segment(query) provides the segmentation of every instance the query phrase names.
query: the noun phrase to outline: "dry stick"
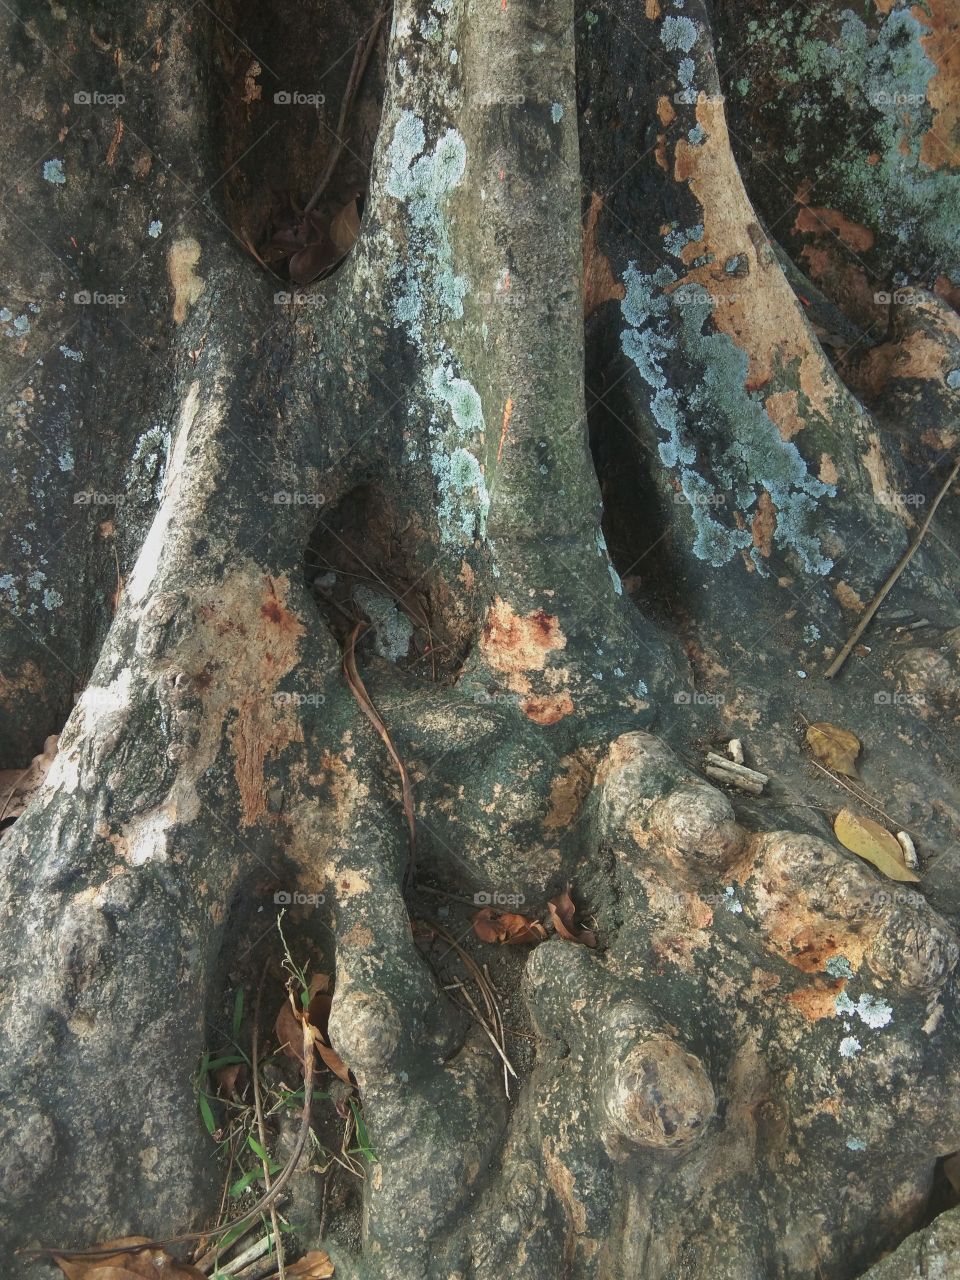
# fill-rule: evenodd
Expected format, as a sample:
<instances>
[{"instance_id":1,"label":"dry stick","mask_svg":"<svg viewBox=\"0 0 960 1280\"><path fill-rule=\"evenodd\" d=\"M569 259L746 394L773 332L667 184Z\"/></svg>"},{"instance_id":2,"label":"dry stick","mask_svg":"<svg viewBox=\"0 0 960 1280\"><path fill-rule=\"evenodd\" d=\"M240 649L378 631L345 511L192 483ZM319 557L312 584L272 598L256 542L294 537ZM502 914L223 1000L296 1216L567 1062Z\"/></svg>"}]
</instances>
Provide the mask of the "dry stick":
<instances>
[{"instance_id":1,"label":"dry stick","mask_svg":"<svg viewBox=\"0 0 960 1280\"><path fill-rule=\"evenodd\" d=\"M259 1217L266 1208L273 1204L292 1176L303 1152L310 1131L311 1109L316 1056L314 1047L317 1033L308 1021L303 1020L304 1104L300 1129L292 1155L273 1184L248 1212L223 1227L223 1231L230 1231ZM24 1256L32 1258L46 1257L72 1259L114 1258L125 1253L138 1253L145 1250L196 1242L210 1236L210 1230L201 1231L127 1247L123 1249L94 1249L70 1251L49 1247L19 1251Z\"/></svg>"},{"instance_id":2,"label":"dry stick","mask_svg":"<svg viewBox=\"0 0 960 1280\"><path fill-rule=\"evenodd\" d=\"M261 1091L258 1071L259 1063L259 1024L263 984L266 974L266 964L259 980L252 1033L251 1055L255 1112L259 1140L262 1150L266 1151L266 1129L263 1112ZM270 1207L271 1224L273 1231L274 1244L276 1251L279 1280L286 1280L285 1263L276 1207L273 1203ZM268 1159L262 1158L265 1189L270 1190L272 1183Z\"/></svg>"},{"instance_id":3,"label":"dry stick","mask_svg":"<svg viewBox=\"0 0 960 1280\"><path fill-rule=\"evenodd\" d=\"M960 471L960 458L958 458L949 475L934 499L913 542L901 558L892 572L866 609L862 617L838 655L824 673L825 678L831 678L838 673L889 592L916 552L930 525L938 506Z\"/></svg>"},{"instance_id":4,"label":"dry stick","mask_svg":"<svg viewBox=\"0 0 960 1280\"><path fill-rule=\"evenodd\" d=\"M334 134L335 140L317 187L304 209L304 215L309 214L317 205L331 178L345 146L343 135L346 119L352 107L361 83L380 29L381 24L388 11L389 6L385 6L378 14L366 37L359 40L342 102L337 127Z\"/></svg>"},{"instance_id":5,"label":"dry stick","mask_svg":"<svg viewBox=\"0 0 960 1280\"><path fill-rule=\"evenodd\" d=\"M416 863L416 845L415 814L412 789L407 771L393 744L386 726L371 700L357 669L355 657L355 642L358 634L366 628L363 623L357 623L348 637L344 651L343 668L350 689L363 712L383 741L400 775L404 810L407 820L409 836L409 857L402 883L405 889L415 875Z\"/></svg>"}]
</instances>

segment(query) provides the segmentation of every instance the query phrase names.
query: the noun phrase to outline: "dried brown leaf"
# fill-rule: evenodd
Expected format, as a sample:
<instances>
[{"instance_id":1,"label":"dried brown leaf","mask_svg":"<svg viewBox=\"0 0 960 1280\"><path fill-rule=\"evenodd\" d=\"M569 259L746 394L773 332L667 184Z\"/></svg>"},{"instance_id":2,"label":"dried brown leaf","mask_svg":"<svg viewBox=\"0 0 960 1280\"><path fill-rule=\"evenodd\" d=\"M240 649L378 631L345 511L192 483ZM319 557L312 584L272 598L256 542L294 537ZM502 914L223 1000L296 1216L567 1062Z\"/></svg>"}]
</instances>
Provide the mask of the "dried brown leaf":
<instances>
[{"instance_id":1,"label":"dried brown leaf","mask_svg":"<svg viewBox=\"0 0 960 1280\"><path fill-rule=\"evenodd\" d=\"M312 976L308 984L309 1005L304 1016L300 1010L294 1010L289 999L285 1001L277 1016L275 1030L280 1046L286 1054L303 1065L303 1022L307 1021L319 1033L313 1042L317 1052L325 1065L347 1083L353 1083L349 1068L331 1045L328 1030L332 999L329 976L319 973Z\"/></svg>"},{"instance_id":2,"label":"dried brown leaf","mask_svg":"<svg viewBox=\"0 0 960 1280\"><path fill-rule=\"evenodd\" d=\"M327 1280L334 1276L334 1266L326 1252L316 1250L307 1253L295 1263L287 1266L286 1273L288 1277L294 1277L298 1280Z\"/></svg>"},{"instance_id":3,"label":"dried brown leaf","mask_svg":"<svg viewBox=\"0 0 960 1280\"><path fill-rule=\"evenodd\" d=\"M360 225L359 205L356 196L352 196L331 220L329 228L329 239L342 257L353 248L359 233Z\"/></svg>"},{"instance_id":4,"label":"dried brown leaf","mask_svg":"<svg viewBox=\"0 0 960 1280\"><path fill-rule=\"evenodd\" d=\"M203 1273L191 1265L177 1262L161 1248L157 1247L130 1252L130 1247L149 1243L148 1237L126 1237L105 1242L93 1251L101 1256L65 1258L54 1257L53 1261L70 1280L205 1280ZM116 1251L103 1256L105 1250L112 1250L116 1245Z\"/></svg>"},{"instance_id":5,"label":"dried brown leaf","mask_svg":"<svg viewBox=\"0 0 960 1280\"><path fill-rule=\"evenodd\" d=\"M213 1074L217 1094L224 1098L235 1098L237 1091L237 1084L240 1073L243 1069L244 1063L227 1065L217 1069Z\"/></svg>"},{"instance_id":6,"label":"dried brown leaf","mask_svg":"<svg viewBox=\"0 0 960 1280\"><path fill-rule=\"evenodd\" d=\"M547 935L545 928L538 921L516 913L500 913L491 907L485 907L476 913L473 919L473 930L481 940L488 943L511 944L536 943L545 939Z\"/></svg>"},{"instance_id":7,"label":"dried brown leaf","mask_svg":"<svg viewBox=\"0 0 960 1280\"><path fill-rule=\"evenodd\" d=\"M842 845L871 863L887 877L897 881L919 882L919 877L905 865L903 851L895 837L877 822L859 815L848 809L842 809L834 821L834 833Z\"/></svg>"},{"instance_id":8,"label":"dried brown leaf","mask_svg":"<svg viewBox=\"0 0 960 1280\"><path fill-rule=\"evenodd\" d=\"M570 893L570 886L566 890L548 901L548 908L552 922L557 933L562 939L592 948L596 948L596 937L594 931L575 925L576 908Z\"/></svg>"},{"instance_id":9,"label":"dried brown leaf","mask_svg":"<svg viewBox=\"0 0 960 1280\"><path fill-rule=\"evenodd\" d=\"M853 733L829 722L819 722L809 726L806 735L806 740L816 758L826 767L836 773L851 777L857 777L855 763L861 749L861 743Z\"/></svg>"}]
</instances>

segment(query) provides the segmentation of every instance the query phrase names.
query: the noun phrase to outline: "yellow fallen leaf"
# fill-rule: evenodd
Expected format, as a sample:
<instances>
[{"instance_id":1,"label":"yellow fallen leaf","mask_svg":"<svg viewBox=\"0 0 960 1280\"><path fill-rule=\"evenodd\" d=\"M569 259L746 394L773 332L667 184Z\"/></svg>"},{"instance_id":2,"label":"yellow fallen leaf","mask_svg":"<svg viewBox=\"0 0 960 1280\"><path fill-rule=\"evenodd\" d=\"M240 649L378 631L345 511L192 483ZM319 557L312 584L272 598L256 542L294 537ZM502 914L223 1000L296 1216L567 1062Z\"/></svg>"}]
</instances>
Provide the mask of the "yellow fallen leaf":
<instances>
[{"instance_id":1,"label":"yellow fallen leaf","mask_svg":"<svg viewBox=\"0 0 960 1280\"><path fill-rule=\"evenodd\" d=\"M904 865L902 849L896 839L880 824L870 819L858 815L847 809L843 809L837 815L834 825L835 836L843 846L870 862L888 878L899 881L919 882L919 877Z\"/></svg>"},{"instance_id":2,"label":"yellow fallen leaf","mask_svg":"<svg viewBox=\"0 0 960 1280\"><path fill-rule=\"evenodd\" d=\"M819 722L809 726L806 735L806 740L817 760L834 772L856 778L855 761L861 749L861 744L858 738L851 732L828 722Z\"/></svg>"}]
</instances>

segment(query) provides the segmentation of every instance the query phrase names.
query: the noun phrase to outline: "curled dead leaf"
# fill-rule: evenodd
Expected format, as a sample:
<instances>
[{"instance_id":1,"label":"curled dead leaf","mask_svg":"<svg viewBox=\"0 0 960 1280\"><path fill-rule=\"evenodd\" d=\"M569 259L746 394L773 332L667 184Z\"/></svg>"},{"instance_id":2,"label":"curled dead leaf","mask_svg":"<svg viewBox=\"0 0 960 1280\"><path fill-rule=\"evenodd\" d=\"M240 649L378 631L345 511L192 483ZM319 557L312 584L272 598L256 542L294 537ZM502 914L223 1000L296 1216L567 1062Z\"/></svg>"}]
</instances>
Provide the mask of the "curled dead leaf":
<instances>
[{"instance_id":1,"label":"curled dead leaf","mask_svg":"<svg viewBox=\"0 0 960 1280\"><path fill-rule=\"evenodd\" d=\"M315 1250L307 1253L295 1263L286 1267L286 1273L288 1277L294 1277L298 1280L329 1280L336 1272L327 1252Z\"/></svg>"},{"instance_id":2,"label":"curled dead leaf","mask_svg":"<svg viewBox=\"0 0 960 1280\"><path fill-rule=\"evenodd\" d=\"M843 846L869 862L889 878L898 881L919 882L919 877L905 865L903 851L895 837L877 822L856 814L847 808L838 813L834 823L834 833Z\"/></svg>"},{"instance_id":3,"label":"curled dead leaf","mask_svg":"<svg viewBox=\"0 0 960 1280\"><path fill-rule=\"evenodd\" d=\"M851 732L828 722L819 722L809 726L806 735L806 740L817 760L833 772L852 777L857 777L855 763L861 749L861 744L858 738Z\"/></svg>"},{"instance_id":4,"label":"curled dead leaf","mask_svg":"<svg viewBox=\"0 0 960 1280\"><path fill-rule=\"evenodd\" d=\"M351 196L335 216L331 219L329 233L331 242L340 254L344 255L352 249L359 233L360 225L359 202L357 196Z\"/></svg>"},{"instance_id":5,"label":"curled dead leaf","mask_svg":"<svg viewBox=\"0 0 960 1280\"><path fill-rule=\"evenodd\" d=\"M547 936L546 929L537 921L516 913L501 913L490 907L485 907L476 913L473 919L473 929L477 937L488 943L512 944L535 943L544 940Z\"/></svg>"},{"instance_id":6,"label":"curled dead leaf","mask_svg":"<svg viewBox=\"0 0 960 1280\"><path fill-rule=\"evenodd\" d=\"M192 1265L177 1262L159 1246L131 1252L132 1247L150 1244L148 1237L127 1237L106 1242L93 1250L98 1256L65 1258L56 1257L52 1259L69 1280L206 1280L202 1272ZM115 1248L116 1252L105 1252Z\"/></svg>"},{"instance_id":7,"label":"curled dead leaf","mask_svg":"<svg viewBox=\"0 0 960 1280\"><path fill-rule=\"evenodd\" d=\"M280 1046L287 1055L303 1065L303 1021L307 1022L318 1032L313 1043L324 1065L346 1083L354 1084L350 1070L330 1043L328 1026L332 1002L329 976L324 974L316 974L309 980L308 991L309 1004L306 1010L294 1009L290 999L285 1000L278 1014L275 1025L275 1032Z\"/></svg>"},{"instance_id":8,"label":"curled dead leaf","mask_svg":"<svg viewBox=\"0 0 960 1280\"><path fill-rule=\"evenodd\" d=\"M596 948L596 937L594 931L575 925L576 907L570 893L570 885L566 890L547 902L551 920L557 933L562 939L592 948Z\"/></svg>"}]
</instances>

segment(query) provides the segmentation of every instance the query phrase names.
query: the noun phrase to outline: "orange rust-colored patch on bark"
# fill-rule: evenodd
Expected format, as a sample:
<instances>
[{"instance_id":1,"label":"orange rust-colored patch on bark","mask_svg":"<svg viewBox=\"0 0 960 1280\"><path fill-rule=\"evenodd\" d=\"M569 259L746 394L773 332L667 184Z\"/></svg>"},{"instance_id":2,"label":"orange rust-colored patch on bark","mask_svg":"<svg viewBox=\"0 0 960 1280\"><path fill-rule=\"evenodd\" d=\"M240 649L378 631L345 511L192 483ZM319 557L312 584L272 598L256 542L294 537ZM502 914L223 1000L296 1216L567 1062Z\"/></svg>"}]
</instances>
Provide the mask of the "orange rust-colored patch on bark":
<instances>
[{"instance_id":1,"label":"orange rust-colored patch on bark","mask_svg":"<svg viewBox=\"0 0 960 1280\"><path fill-rule=\"evenodd\" d=\"M759 499L756 512L752 522L752 530L753 544L762 556L769 558L772 550L772 541L777 525L777 511L769 492L763 491Z\"/></svg>"},{"instance_id":2,"label":"orange rust-colored patch on bark","mask_svg":"<svg viewBox=\"0 0 960 1280\"><path fill-rule=\"evenodd\" d=\"M930 28L929 33L920 38L920 44L937 70L927 85L927 98L935 114L931 126L922 139L920 160L934 169L960 168L960 13L954 0L925 0L925 4L912 6L911 13L921 23Z\"/></svg>"},{"instance_id":3,"label":"orange rust-colored patch on bark","mask_svg":"<svg viewBox=\"0 0 960 1280\"><path fill-rule=\"evenodd\" d=\"M551 786L548 812L543 824L545 830L558 830L570 827L576 819L592 784L594 759L587 751L582 750L561 758L562 773L555 778Z\"/></svg>"},{"instance_id":4,"label":"orange rust-colored patch on bark","mask_svg":"<svg viewBox=\"0 0 960 1280\"><path fill-rule=\"evenodd\" d=\"M655 161L661 169L667 172L669 167L667 155L667 149L666 136L663 132L657 135L654 153Z\"/></svg>"},{"instance_id":5,"label":"orange rust-colored patch on bark","mask_svg":"<svg viewBox=\"0 0 960 1280\"><path fill-rule=\"evenodd\" d=\"M506 675L544 670L549 652L565 648L566 639L561 632L557 618L539 609L525 616L516 614L509 603L498 596L491 605L480 639L480 647L488 666Z\"/></svg>"},{"instance_id":6,"label":"orange rust-colored patch on bark","mask_svg":"<svg viewBox=\"0 0 960 1280\"><path fill-rule=\"evenodd\" d=\"M625 285L614 276L607 258L596 246L596 227L603 204L603 198L593 191L582 235L583 267L583 298L585 319L604 303L611 300L621 300L625 295Z\"/></svg>"},{"instance_id":7,"label":"orange rust-colored patch on bark","mask_svg":"<svg viewBox=\"0 0 960 1280\"><path fill-rule=\"evenodd\" d=\"M674 107L668 96L664 95L658 96L657 110L657 114L661 124L665 127L669 126L676 117L676 112Z\"/></svg>"},{"instance_id":8,"label":"orange rust-colored patch on bark","mask_svg":"<svg viewBox=\"0 0 960 1280\"><path fill-rule=\"evenodd\" d=\"M533 695L524 700L521 707L528 718L541 725L548 726L554 724L574 711L574 705L568 693L559 694L539 696Z\"/></svg>"},{"instance_id":9,"label":"orange rust-colored patch on bark","mask_svg":"<svg viewBox=\"0 0 960 1280\"><path fill-rule=\"evenodd\" d=\"M841 580L834 589L834 594L836 598L843 607L857 613L862 613L865 607L864 603L856 591L847 583Z\"/></svg>"},{"instance_id":10,"label":"orange rust-colored patch on bark","mask_svg":"<svg viewBox=\"0 0 960 1280\"><path fill-rule=\"evenodd\" d=\"M780 436L784 441L789 441L803 429L805 423L799 413L798 396L794 389L772 393L765 401L765 408L768 414L777 425Z\"/></svg>"},{"instance_id":11,"label":"orange rust-colored patch on bark","mask_svg":"<svg viewBox=\"0 0 960 1280\"><path fill-rule=\"evenodd\" d=\"M834 1017L836 1013L836 1000L846 984L842 978L831 982L817 978L811 985L800 987L789 993L786 998L808 1021L815 1021Z\"/></svg>"},{"instance_id":12,"label":"orange rust-colored patch on bark","mask_svg":"<svg viewBox=\"0 0 960 1280\"><path fill-rule=\"evenodd\" d=\"M648 20L654 21L660 17L661 11L659 0L645 0L645 15Z\"/></svg>"},{"instance_id":13,"label":"orange rust-colored patch on bark","mask_svg":"<svg viewBox=\"0 0 960 1280\"><path fill-rule=\"evenodd\" d=\"M870 350L863 360L849 370L850 383L860 393L871 400L879 398L893 380L914 379L923 381L932 380L939 385L956 363L956 343L960 343L960 318L949 312L954 324L955 334L944 333L944 339L940 340L930 332L916 329L906 334L901 340L884 343Z\"/></svg>"},{"instance_id":14,"label":"orange rust-colored patch on bark","mask_svg":"<svg viewBox=\"0 0 960 1280\"><path fill-rule=\"evenodd\" d=\"M217 681L193 683L213 717L224 719L233 712L229 736L233 748L235 777L240 795L243 826L250 826L266 813L266 783L263 772L268 756L276 755L301 735L300 725L287 706L272 697L279 680L297 664L303 624L283 603L289 586L285 579L261 578L262 594L258 600L250 576L240 573L226 582L215 597L205 602L199 611L202 628L218 638L200 647L203 653L216 652L221 661ZM201 676L207 671L206 666L196 673Z\"/></svg>"},{"instance_id":15,"label":"orange rust-colored patch on bark","mask_svg":"<svg viewBox=\"0 0 960 1280\"><path fill-rule=\"evenodd\" d=\"M797 366L800 388L811 410L829 419L835 400L843 390L808 326L802 308L775 259L744 188L730 145L721 98L700 93L696 107L697 120L706 133L706 140L698 146L681 137L675 146L674 179L688 184L701 209L704 236L697 248L698 255L713 255L710 262L691 269L676 284L698 283L707 289L714 301L713 316L717 329L730 337L749 357L746 388L761 388L772 380L780 367ZM773 399L770 414L780 430L796 434L797 407L795 401ZM748 272L734 276L725 272L724 263L743 254L748 245Z\"/></svg>"},{"instance_id":16,"label":"orange rust-colored patch on bark","mask_svg":"<svg viewBox=\"0 0 960 1280\"><path fill-rule=\"evenodd\" d=\"M803 205L798 210L793 230L798 233L810 233L821 236L829 232L834 234L844 245L858 253L866 252L874 246L875 238L872 230L848 219L839 211L823 207L814 207Z\"/></svg>"}]
</instances>

